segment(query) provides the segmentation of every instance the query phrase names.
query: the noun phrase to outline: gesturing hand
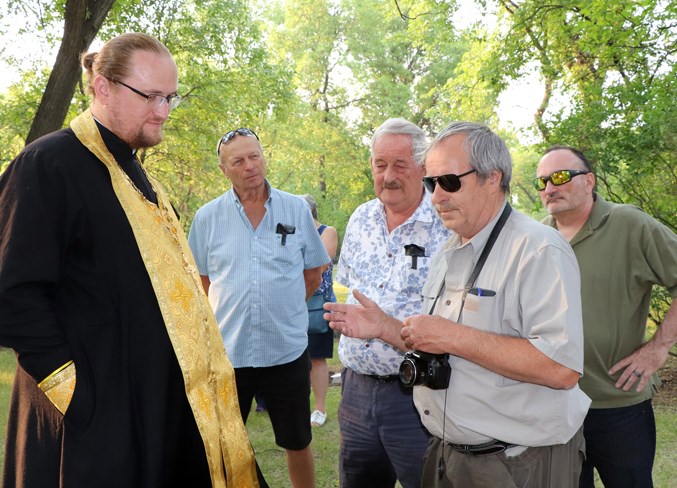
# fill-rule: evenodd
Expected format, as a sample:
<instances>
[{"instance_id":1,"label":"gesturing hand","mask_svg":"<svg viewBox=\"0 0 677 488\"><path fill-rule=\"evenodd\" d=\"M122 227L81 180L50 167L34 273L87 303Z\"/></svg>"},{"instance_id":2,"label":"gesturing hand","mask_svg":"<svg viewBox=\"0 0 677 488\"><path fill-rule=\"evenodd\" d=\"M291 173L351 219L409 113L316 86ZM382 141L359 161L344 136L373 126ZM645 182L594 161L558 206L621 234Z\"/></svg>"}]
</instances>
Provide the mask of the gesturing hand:
<instances>
[{"instance_id":1,"label":"gesturing hand","mask_svg":"<svg viewBox=\"0 0 677 488\"><path fill-rule=\"evenodd\" d=\"M357 290L353 290L353 295L359 304L325 303L323 308L328 312L324 314L324 319L329 321L329 326L333 329L349 337L364 339L382 338L384 330L384 325L388 317L378 305Z\"/></svg>"}]
</instances>

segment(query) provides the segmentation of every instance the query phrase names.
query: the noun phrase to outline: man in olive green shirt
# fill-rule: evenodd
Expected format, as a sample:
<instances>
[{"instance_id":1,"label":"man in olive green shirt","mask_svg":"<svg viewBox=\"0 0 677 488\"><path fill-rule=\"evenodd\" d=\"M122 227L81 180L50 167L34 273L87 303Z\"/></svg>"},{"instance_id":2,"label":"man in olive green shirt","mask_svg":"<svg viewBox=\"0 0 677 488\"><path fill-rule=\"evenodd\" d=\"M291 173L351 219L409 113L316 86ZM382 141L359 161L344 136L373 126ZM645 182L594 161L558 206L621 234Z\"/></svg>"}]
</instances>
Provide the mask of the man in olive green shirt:
<instances>
[{"instance_id":1,"label":"man in olive green shirt","mask_svg":"<svg viewBox=\"0 0 677 488\"><path fill-rule=\"evenodd\" d=\"M677 340L677 306L674 298L677 294L677 237L675 233L636 207L607 202L595 193L596 180L590 162L579 150L565 146L550 147L539 163L534 184L549 215L545 222L557 228L571 244L578 260L580 269L585 343L584 375L579 385L593 400L584 424L587 458L583 466L580 483L581 488L593 487L593 467L597 470L605 487L652 487L652 470L655 451L656 432L651 400L659 379L654 374L665 362L670 350ZM654 284L666 287L674 300L664 320L651 340L644 342L651 292Z\"/></svg>"}]
</instances>

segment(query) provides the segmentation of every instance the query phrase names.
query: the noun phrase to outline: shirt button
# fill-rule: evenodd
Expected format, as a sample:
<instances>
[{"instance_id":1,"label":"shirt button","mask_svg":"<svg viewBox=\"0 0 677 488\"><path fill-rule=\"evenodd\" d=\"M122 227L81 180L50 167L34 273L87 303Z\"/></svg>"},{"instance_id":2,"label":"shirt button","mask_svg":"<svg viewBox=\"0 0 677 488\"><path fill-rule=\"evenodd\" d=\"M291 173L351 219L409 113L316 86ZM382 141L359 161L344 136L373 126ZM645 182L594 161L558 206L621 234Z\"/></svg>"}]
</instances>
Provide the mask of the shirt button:
<instances>
[{"instance_id":1,"label":"shirt button","mask_svg":"<svg viewBox=\"0 0 677 488\"><path fill-rule=\"evenodd\" d=\"M449 300L448 299L445 303L446 305L450 305L451 301Z\"/></svg>"},{"instance_id":2,"label":"shirt button","mask_svg":"<svg viewBox=\"0 0 677 488\"><path fill-rule=\"evenodd\" d=\"M383 284L379 284L378 287L379 288L383 288L384 285Z\"/></svg>"},{"instance_id":3,"label":"shirt button","mask_svg":"<svg viewBox=\"0 0 677 488\"><path fill-rule=\"evenodd\" d=\"M426 415L430 415L430 411L428 410L424 410L424 414Z\"/></svg>"},{"instance_id":4,"label":"shirt button","mask_svg":"<svg viewBox=\"0 0 677 488\"><path fill-rule=\"evenodd\" d=\"M392 258L393 257L392 253L388 253L387 256L388 258Z\"/></svg>"}]
</instances>

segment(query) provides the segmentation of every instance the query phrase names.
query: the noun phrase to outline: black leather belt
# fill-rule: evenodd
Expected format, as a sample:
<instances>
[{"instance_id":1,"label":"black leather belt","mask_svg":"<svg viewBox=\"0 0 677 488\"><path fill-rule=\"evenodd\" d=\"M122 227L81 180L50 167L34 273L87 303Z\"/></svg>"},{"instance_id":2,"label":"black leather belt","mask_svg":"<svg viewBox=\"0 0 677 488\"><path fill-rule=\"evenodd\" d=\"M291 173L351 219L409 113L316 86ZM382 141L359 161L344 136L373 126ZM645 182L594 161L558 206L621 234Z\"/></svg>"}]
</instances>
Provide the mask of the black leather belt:
<instances>
[{"instance_id":1,"label":"black leather belt","mask_svg":"<svg viewBox=\"0 0 677 488\"><path fill-rule=\"evenodd\" d=\"M455 451L473 455L487 455L502 452L511 447L515 446L515 444L511 444L500 441L493 440L482 444L472 445L466 445L447 443L446 445Z\"/></svg>"},{"instance_id":2,"label":"black leather belt","mask_svg":"<svg viewBox=\"0 0 677 488\"><path fill-rule=\"evenodd\" d=\"M386 375L382 376L376 375L363 375L377 380L384 383L395 381L399 380L399 375L395 374L397 375Z\"/></svg>"}]
</instances>

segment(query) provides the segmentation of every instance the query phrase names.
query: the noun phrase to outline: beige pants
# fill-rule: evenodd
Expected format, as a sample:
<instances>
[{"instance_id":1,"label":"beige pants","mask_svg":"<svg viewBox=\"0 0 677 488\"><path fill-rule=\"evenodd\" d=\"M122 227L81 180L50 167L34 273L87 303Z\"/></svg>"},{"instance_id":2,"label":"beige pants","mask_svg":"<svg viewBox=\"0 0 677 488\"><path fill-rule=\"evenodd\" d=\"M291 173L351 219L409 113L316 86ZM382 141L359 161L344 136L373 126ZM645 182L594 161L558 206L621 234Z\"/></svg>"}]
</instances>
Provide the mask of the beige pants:
<instances>
[{"instance_id":1,"label":"beige pants","mask_svg":"<svg viewBox=\"0 0 677 488\"><path fill-rule=\"evenodd\" d=\"M585 455L585 443L581 427L568 443L561 445L528 448L516 457L506 457L505 452L486 455L473 455L457 452L445 446L439 438L431 437L424 461L422 481L421 488L577 488L582 465ZM440 469L440 459L443 459L443 469ZM442 477L438 475L443 471Z\"/></svg>"}]
</instances>

